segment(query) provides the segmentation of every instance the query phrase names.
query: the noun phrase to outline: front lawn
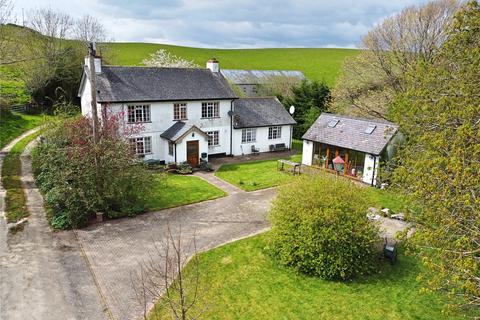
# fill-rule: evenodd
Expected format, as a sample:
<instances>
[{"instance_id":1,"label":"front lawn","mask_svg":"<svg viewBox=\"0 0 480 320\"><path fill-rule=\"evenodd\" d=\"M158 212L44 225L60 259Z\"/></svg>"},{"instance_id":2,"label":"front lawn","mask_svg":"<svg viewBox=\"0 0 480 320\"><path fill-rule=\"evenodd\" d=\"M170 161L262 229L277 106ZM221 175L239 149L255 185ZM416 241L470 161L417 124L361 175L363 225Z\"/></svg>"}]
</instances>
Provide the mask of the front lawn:
<instances>
[{"instance_id":1,"label":"front lawn","mask_svg":"<svg viewBox=\"0 0 480 320\"><path fill-rule=\"evenodd\" d=\"M205 281L210 289L206 294L200 293L201 301L197 306L206 310L202 318L210 319L362 319L400 320L407 319L460 319L460 317L441 314L444 303L444 297L438 294L420 292L420 285L415 279L422 267L413 257L407 257L401 254L396 265L382 264L379 274L360 280L344 282L328 281L300 275L277 264L265 251L266 241L264 234L240 241L200 254L201 268L208 271ZM154 310L152 315L161 315L170 320L168 310ZM187 265L186 272L190 272L191 265Z\"/></svg>"},{"instance_id":2,"label":"front lawn","mask_svg":"<svg viewBox=\"0 0 480 320\"><path fill-rule=\"evenodd\" d=\"M273 160L267 160L257 161L235 164L225 164L220 167L215 174L216 176L246 191L252 191L276 186L290 181L295 178L292 174L280 171L277 170L277 159ZM292 161L298 161L298 158L302 155L296 155L292 157Z\"/></svg>"},{"instance_id":3,"label":"front lawn","mask_svg":"<svg viewBox=\"0 0 480 320\"><path fill-rule=\"evenodd\" d=\"M227 195L225 192L214 186L202 179L194 176L188 176L168 174L153 174L153 179L155 179L154 187L147 200L147 211L153 211L203 201L219 198Z\"/></svg>"}]
</instances>

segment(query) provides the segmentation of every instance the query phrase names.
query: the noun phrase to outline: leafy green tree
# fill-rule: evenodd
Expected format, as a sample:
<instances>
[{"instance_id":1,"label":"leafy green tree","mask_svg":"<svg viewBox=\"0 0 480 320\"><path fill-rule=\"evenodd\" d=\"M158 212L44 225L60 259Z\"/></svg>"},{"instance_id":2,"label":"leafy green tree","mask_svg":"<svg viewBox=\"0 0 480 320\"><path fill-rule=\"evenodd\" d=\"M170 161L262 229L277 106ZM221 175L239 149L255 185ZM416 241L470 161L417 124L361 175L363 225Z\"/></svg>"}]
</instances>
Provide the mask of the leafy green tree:
<instances>
[{"instance_id":1,"label":"leafy green tree","mask_svg":"<svg viewBox=\"0 0 480 320\"><path fill-rule=\"evenodd\" d=\"M393 180L421 204L421 210L411 216L416 225L416 231L410 241L410 248L421 256L428 270L423 276L429 289L447 291L454 298L451 305L480 308L480 6L477 1L472 1L457 13L446 41L431 62L421 64L407 75L407 91L399 97L393 108L392 116L400 125L406 136L408 142L397 155L398 166L393 174Z\"/></svg>"},{"instance_id":2,"label":"leafy green tree","mask_svg":"<svg viewBox=\"0 0 480 320\"><path fill-rule=\"evenodd\" d=\"M65 120L56 125L45 133L44 141L33 152L33 165L37 183L44 195L45 201L51 210L52 215L50 220L53 227L62 229L70 227L81 227L86 225L89 218L97 212L104 212L110 218L134 215L144 211L145 197L151 185L151 177L132 152L128 143L120 134L121 124L117 115L110 115L103 121L99 134L100 138L98 142L94 144L90 119L82 117Z\"/></svg>"},{"instance_id":3,"label":"leafy green tree","mask_svg":"<svg viewBox=\"0 0 480 320\"><path fill-rule=\"evenodd\" d=\"M297 121L297 125L294 127L293 136L296 138L300 138L309 128L320 114L328 109L328 106L331 99L329 87L324 82L310 81L305 81L300 82L300 85L292 88L292 96L286 98L282 101L287 109L291 106L295 106L295 111L293 118Z\"/></svg>"},{"instance_id":4,"label":"leafy green tree","mask_svg":"<svg viewBox=\"0 0 480 320\"><path fill-rule=\"evenodd\" d=\"M269 234L271 251L281 264L293 268L299 272L328 279L348 279L375 272L378 260L378 249L376 245L380 241L378 227L367 219L366 214L368 207L364 190L359 186L348 180L327 174L302 177L286 187L281 188L270 212L269 217L273 228Z\"/></svg>"}]
</instances>

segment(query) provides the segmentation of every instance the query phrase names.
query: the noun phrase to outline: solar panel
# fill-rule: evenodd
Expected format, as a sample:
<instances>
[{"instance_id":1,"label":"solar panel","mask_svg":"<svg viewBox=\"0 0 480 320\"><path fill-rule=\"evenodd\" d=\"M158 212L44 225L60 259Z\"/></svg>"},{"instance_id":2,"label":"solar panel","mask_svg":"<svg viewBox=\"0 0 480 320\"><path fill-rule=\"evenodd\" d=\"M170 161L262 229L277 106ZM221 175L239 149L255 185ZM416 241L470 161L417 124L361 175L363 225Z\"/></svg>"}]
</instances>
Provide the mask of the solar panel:
<instances>
[{"instance_id":1,"label":"solar panel","mask_svg":"<svg viewBox=\"0 0 480 320\"><path fill-rule=\"evenodd\" d=\"M368 134L372 134L376 127L376 125L370 125L365 129L364 133Z\"/></svg>"},{"instance_id":2,"label":"solar panel","mask_svg":"<svg viewBox=\"0 0 480 320\"><path fill-rule=\"evenodd\" d=\"M328 123L328 127L334 128L337 124L338 124L339 120L335 119L333 120L332 120Z\"/></svg>"}]
</instances>

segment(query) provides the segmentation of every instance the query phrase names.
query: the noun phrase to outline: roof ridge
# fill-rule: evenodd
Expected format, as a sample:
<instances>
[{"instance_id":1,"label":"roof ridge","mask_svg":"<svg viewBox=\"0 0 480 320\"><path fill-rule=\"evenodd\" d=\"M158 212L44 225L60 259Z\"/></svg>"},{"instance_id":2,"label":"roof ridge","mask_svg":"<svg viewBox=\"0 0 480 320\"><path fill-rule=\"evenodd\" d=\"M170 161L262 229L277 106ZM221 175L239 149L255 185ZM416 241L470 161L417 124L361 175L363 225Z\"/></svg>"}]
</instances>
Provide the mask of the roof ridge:
<instances>
[{"instance_id":1,"label":"roof ridge","mask_svg":"<svg viewBox=\"0 0 480 320\"><path fill-rule=\"evenodd\" d=\"M211 72L210 69L198 67L198 68L177 67L164 67L144 66L130 66L110 65L102 65L102 67L112 68L129 68L148 69L166 69L185 70L194 70L207 71Z\"/></svg>"},{"instance_id":2,"label":"roof ridge","mask_svg":"<svg viewBox=\"0 0 480 320\"><path fill-rule=\"evenodd\" d=\"M395 125L393 126L398 126L398 125L390 121L384 119L376 118L371 119L354 116L349 115L335 114L337 113L322 112L320 116L325 115L341 118L349 119L354 120L366 122L377 123Z\"/></svg>"}]
</instances>

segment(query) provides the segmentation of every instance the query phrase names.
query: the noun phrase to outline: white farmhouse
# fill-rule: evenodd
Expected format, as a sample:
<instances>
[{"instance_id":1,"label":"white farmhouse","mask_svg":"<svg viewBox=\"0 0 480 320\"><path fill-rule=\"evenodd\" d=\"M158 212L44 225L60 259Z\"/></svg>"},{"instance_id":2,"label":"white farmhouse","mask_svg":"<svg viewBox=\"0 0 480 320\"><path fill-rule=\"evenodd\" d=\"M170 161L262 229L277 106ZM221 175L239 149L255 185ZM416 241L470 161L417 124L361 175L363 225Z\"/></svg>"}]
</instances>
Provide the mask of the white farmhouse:
<instances>
[{"instance_id":1,"label":"white farmhouse","mask_svg":"<svg viewBox=\"0 0 480 320\"><path fill-rule=\"evenodd\" d=\"M238 155L291 148L293 119L276 98L255 98L239 99L220 72L218 61L210 59L206 69L196 68L174 68L103 66L99 57L94 59L97 89L97 109L100 116L108 112L123 114L126 126L141 126L142 131L129 138L138 155L146 159L156 159L166 163L173 162L180 163L186 161L193 166L197 166L201 159L207 161L210 156ZM87 58L79 91L83 116L91 114L91 93Z\"/></svg>"},{"instance_id":2,"label":"white farmhouse","mask_svg":"<svg viewBox=\"0 0 480 320\"><path fill-rule=\"evenodd\" d=\"M303 145L302 164L312 166L320 167L328 171L336 172L371 185L377 185L378 168L383 161L392 157L398 144L402 139L401 135L397 134L398 126L388 121L365 119L347 116L326 113L322 113L319 117L303 136ZM335 167L334 162L343 162Z\"/></svg>"}]
</instances>

